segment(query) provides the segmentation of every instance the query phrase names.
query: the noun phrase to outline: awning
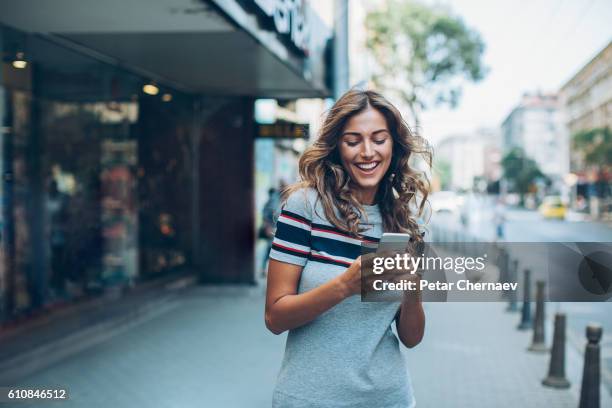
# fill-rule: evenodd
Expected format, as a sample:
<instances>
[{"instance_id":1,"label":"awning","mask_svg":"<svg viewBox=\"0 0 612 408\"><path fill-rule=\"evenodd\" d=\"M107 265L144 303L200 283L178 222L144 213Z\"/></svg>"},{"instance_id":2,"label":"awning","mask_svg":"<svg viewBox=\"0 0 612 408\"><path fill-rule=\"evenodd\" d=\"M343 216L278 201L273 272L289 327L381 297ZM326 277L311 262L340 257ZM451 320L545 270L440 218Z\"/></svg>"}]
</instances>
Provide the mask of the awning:
<instances>
[{"instance_id":1,"label":"awning","mask_svg":"<svg viewBox=\"0 0 612 408\"><path fill-rule=\"evenodd\" d=\"M322 97L330 95L324 80L326 73L324 54L325 40L319 27L315 33L317 43L307 55L299 55L284 44L278 34L261 24L262 18L250 10L246 10L236 1L209 2L188 0L35 0L0 0L0 23L31 33L38 33L65 46L124 67L152 80L192 93L204 93L222 95L245 95L277 98Z\"/></svg>"}]
</instances>

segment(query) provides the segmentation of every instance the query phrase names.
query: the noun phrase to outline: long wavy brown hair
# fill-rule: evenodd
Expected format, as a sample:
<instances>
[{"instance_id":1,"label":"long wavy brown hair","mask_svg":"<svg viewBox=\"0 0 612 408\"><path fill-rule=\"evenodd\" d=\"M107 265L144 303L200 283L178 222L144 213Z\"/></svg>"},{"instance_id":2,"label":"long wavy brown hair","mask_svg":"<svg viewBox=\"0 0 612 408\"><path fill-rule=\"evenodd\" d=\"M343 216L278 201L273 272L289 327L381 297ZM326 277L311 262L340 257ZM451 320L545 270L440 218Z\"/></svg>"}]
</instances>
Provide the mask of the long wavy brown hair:
<instances>
[{"instance_id":1,"label":"long wavy brown hair","mask_svg":"<svg viewBox=\"0 0 612 408\"><path fill-rule=\"evenodd\" d=\"M338 144L347 122L350 118L370 107L376 109L384 116L393 140L393 151L390 167L381 181L376 196L383 222L383 231L408 233L417 241L422 241L422 236L416 219L423 215L430 187L429 181L424 173L410 167L410 159L413 154L420 154L431 168L432 156L431 147L425 139L412 132L396 107L379 93L371 90L350 90L341 97L329 111L320 130L317 140L305 150L299 161L299 172L301 181L286 188L283 193L284 200L293 192L305 187L315 188L318 193L327 220L336 227L358 238L363 231L359 221L365 218L365 210L353 193L350 177L341 163Z\"/></svg>"}]
</instances>

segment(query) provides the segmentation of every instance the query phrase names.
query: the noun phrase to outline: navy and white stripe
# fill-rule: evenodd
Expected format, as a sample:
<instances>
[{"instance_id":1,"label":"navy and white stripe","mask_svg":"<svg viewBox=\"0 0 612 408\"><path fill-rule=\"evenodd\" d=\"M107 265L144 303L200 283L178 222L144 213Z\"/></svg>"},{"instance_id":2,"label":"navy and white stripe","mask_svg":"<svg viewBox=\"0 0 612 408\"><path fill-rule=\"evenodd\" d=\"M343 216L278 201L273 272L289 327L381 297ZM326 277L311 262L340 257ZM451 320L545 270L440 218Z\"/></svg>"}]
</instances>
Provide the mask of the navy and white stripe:
<instances>
[{"instance_id":1,"label":"navy and white stripe","mask_svg":"<svg viewBox=\"0 0 612 408\"><path fill-rule=\"evenodd\" d=\"M361 253L361 243L379 243L379 238L372 236L365 236L358 238L351 236L347 233L329 224L324 224L322 220L318 219L318 223L313 222L310 214L306 214L304 208L292 207L289 202L282 210L277 222L277 229L270 254L270 258L303 266L307 261L311 261L344 267L349 266Z\"/></svg>"}]
</instances>

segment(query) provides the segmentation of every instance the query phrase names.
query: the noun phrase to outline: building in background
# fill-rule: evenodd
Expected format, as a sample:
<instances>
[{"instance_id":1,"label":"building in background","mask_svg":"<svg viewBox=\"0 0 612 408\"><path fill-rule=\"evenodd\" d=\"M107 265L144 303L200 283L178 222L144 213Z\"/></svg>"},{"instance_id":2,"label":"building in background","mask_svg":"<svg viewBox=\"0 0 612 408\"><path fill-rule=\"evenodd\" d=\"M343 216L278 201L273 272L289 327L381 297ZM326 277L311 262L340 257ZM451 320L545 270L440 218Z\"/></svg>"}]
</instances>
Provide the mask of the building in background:
<instances>
[{"instance_id":1,"label":"building in background","mask_svg":"<svg viewBox=\"0 0 612 408\"><path fill-rule=\"evenodd\" d=\"M501 175L500 132L495 129L480 129L472 133L448 136L438 143L435 148L434 168L440 170L444 168L443 172L448 173L442 177L448 177L448 180L437 180L438 188L448 189L456 191L470 191L485 192L491 189L493 185L499 181ZM435 172L437 177L441 176L439 172Z\"/></svg>"},{"instance_id":2,"label":"building in background","mask_svg":"<svg viewBox=\"0 0 612 408\"><path fill-rule=\"evenodd\" d=\"M581 132L607 128L612 132L612 41L574 76L559 90L564 114L564 120L571 138ZM591 214L597 217L602 213L609 218L612 213L612 194L611 189L612 177L611 170L612 162L601 165L590 164L586 162L583 153L578 149L572 149L571 160L572 177L567 180L573 188L572 203L575 207L580 207L582 202L589 204Z\"/></svg>"},{"instance_id":3,"label":"building in background","mask_svg":"<svg viewBox=\"0 0 612 408\"><path fill-rule=\"evenodd\" d=\"M552 189L561 193L565 186L564 179L569 171L569 138L563 122L559 99L556 94L546 94L538 92L532 94L528 93L524 94L519 105L514 108L502 123L502 153L506 154L514 148L520 148L525 152L526 156L531 158L535 161L539 168L552 182Z\"/></svg>"},{"instance_id":4,"label":"building in background","mask_svg":"<svg viewBox=\"0 0 612 408\"><path fill-rule=\"evenodd\" d=\"M583 130L598 128L612 128L612 41L607 46L573 76L560 90L560 96L564 112L564 120L571 135Z\"/></svg>"},{"instance_id":5,"label":"building in background","mask_svg":"<svg viewBox=\"0 0 612 408\"><path fill-rule=\"evenodd\" d=\"M16 2L0 0L0 48L3 56L0 74L1 161L3 169L0 265L0 321L35 310L51 303L99 293L107 288L131 286L185 267L196 271L202 282L253 283L255 220L254 151L258 128L254 113L257 98L274 98L289 106L298 98L324 98L331 95L329 47L333 32L304 1L161 0L153 3L144 0L124 1L62 0L50 3L27 0Z\"/></svg>"}]
</instances>

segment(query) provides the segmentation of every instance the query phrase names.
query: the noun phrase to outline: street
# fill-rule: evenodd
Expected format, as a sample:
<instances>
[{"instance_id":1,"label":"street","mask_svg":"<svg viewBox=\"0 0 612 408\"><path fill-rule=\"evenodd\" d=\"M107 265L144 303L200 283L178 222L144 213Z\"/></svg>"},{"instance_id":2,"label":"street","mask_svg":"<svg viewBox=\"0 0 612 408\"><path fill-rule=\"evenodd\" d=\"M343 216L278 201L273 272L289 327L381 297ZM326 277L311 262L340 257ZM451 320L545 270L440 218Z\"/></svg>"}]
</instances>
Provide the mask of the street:
<instances>
[{"instance_id":1,"label":"street","mask_svg":"<svg viewBox=\"0 0 612 408\"><path fill-rule=\"evenodd\" d=\"M537 211L508 208L505 212L505 241L510 242L612 242L612 226L597 222L556 220L543 219ZM567 313L568 343L582 354L584 347L585 326L593 321L602 325L604 333L601 343L602 349L602 363L603 373L602 378L612 394L612 303L580 302L559 302L550 304L547 317L549 327L548 336L552 336L552 321L556 310ZM442 226L452 231L461 231L467 236L482 242L493 242L495 238L495 227L493 222L494 198L479 196L472 196L465 199L469 221L466 227L462 226L458 214L443 212L433 214L431 222L438 226Z\"/></svg>"}]
</instances>

